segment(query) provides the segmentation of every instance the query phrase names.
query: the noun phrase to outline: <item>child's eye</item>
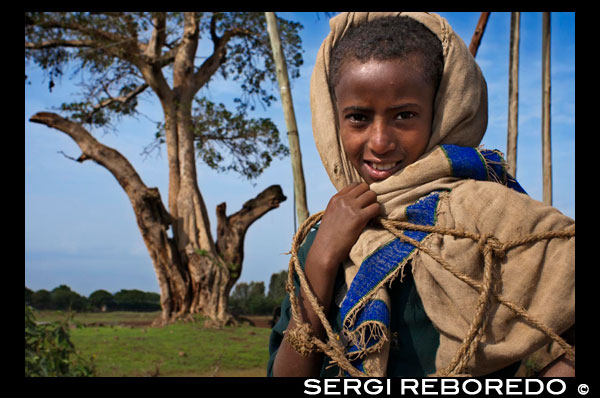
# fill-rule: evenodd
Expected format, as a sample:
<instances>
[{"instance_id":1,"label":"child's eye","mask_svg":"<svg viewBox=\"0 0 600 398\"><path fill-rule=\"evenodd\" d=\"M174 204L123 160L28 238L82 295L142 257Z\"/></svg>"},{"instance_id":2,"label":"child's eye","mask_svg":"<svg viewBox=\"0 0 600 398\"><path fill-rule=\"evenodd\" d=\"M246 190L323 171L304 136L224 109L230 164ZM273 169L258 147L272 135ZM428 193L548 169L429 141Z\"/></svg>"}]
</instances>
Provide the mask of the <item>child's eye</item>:
<instances>
[{"instance_id":1,"label":"child's eye","mask_svg":"<svg viewBox=\"0 0 600 398\"><path fill-rule=\"evenodd\" d=\"M406 112L401 112L395 117L398 119L409 119L414 117L415 115L414 113L409 111L404 111Z\"/></svg>"},{"instance_id":2,"label":"child's eye","mask_svg":"<svg viewBox=\"0 0 600 398\"><path fill-rule=\"evenodd\" d=\"M346 119L352 122L357 123L363 122L367 120L367 118L365 115L361 114L355 114L348 114L346 117Z\"/></svg>"}]
</instances>

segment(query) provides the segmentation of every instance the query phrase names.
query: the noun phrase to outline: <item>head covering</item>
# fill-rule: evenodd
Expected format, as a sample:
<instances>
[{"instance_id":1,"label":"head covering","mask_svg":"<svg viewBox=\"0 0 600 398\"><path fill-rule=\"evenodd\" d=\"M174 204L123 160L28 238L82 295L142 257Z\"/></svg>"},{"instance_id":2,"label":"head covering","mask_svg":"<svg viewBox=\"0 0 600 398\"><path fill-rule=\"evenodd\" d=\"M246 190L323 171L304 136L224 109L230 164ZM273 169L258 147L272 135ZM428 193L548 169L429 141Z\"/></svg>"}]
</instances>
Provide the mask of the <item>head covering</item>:
<instances>
[{"instance_id":1,"label":"head covering","mask_svg":"<svg viewBox=\"0 0 600 398\"><path fill-rule=\"evenodd\" d=\"M330 91L329 80L330 55L332 49L349 28L382 17L403 15L419 21L434 33L442 43L444 62L443 74L434 104L432 132L426 152L441 144L449 144L472 147L479 145L487 127L487 91L485 79L462 39L456 35L445 19L436 14L407 12L367 12L357 13L342 13L331 19L330 24L331 31L320 47L311 80L311 99L313 133L316 145L327 172L337 191L353 182L364 181L346 157L337 127L335 104Z\"/></svg>"},{"instance_id":2,"label":"head covering","mask_svg":"<svg viewBox=\"0 0 600 398\"><path fill-rule=\"evenodd\" d=\"M552 208L530 199L506 172L500 152L478 148L487 126L487 89L482 73L463 41L457 36L444 18L430 13L364 13L341 13L330 20L331 31L320 47L311 80L311 106L314 139L327 173L337 190L362 179L345 155L337 127L335 106L328 81L331 49L349 28L381 17L404 15L421 22L439 38L442 44L444 61L443 74L434 103L432 133L425 152L419 159L386 179L370 185L382 207L382 216L386 219L446 228L463 226L474 233L492 235L504 242L527 234L575 225L573 221ZM389 349L390 300L387 286L398 276L402 277L405 265L412 260L416 286L426 311L440 335L440 344L436 356L436 369L445 368L459 348L480 294L444 270L434 260L411 244L401 241L385 229L367 225L350 251L348 260L343 264L346 286L340 306L343 339L347 343L346 355L358 369L371 376L385 376ZM538 243L532 248L510 251L504 259L501 284L506 294L541 312L541 319L560 334L574 322L574 237L564 243L550 243ZM543 334L533 330L506 308L494 308L494 315L472 362L476 368L474 375L485 374L508 365L547 343ZM482 260L477 241L408 230L405 234L455 264L458 271L475 280L481 280ZM532 286L544 282L535 275L548 277L550 289L523 290L523 282ZM527 278L519 271L530 262ZM558 261L547 264L551 251Z\"/></svg>"}]
</instances>

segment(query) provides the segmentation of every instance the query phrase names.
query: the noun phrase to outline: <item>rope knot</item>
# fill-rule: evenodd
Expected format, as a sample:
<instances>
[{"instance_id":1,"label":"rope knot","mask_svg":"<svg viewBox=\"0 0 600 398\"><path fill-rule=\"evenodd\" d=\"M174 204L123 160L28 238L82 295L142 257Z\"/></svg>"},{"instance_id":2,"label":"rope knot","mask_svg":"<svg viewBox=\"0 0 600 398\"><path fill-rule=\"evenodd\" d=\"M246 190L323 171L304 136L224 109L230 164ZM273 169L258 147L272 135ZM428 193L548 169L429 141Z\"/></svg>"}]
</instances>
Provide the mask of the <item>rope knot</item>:
<instances>
[{"instance_id":1,"label":"rope knot","mask_svg":"<svg viewBox=\"0 0 600 398\"><path fill-rule=\"evenodd\" d=\"M284 332L284 336L292 348L302 356L307 357L313 352L316 346L311 337L312 329L309 324L304 323L293 329L289 329Z\"/></svg>"},{"instance_id":2,"label":"rope knot","mask_svg":"<svg viewBox=\"0 0 600 398\"><path fill-rule=\"evenodd\" d=\"M486 249L492 251L494 255L498 258L504 258L506 255L506 245L501 242L495 237L489 234L483 234L479 236L478 245L485 254Z\"/></svg>"}]
</instances>

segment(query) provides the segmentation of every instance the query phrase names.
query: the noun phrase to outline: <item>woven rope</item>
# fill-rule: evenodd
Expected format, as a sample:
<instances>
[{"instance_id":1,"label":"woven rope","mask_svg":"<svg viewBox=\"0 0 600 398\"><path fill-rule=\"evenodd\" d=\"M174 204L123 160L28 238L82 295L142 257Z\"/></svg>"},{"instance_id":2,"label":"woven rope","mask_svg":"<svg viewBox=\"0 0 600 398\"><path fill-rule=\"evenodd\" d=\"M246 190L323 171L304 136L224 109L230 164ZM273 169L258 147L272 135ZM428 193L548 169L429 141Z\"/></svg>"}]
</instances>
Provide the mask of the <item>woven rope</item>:
<instances>
[{"instance_id":1,"label":"woven rope","mask_svg":"<svg viewBox=\"0 0 600 398\"><path fill-rule=\"evenodd\" d=\"M431 226L427 226L379 218L376 220L389 232L401 240L414 246L431 257L457 278L466 283L480 293L476 307L476 311L468 331L454 357L446 368L441 370L430 376L451 376L455 377L468 376L467 365L476 351L478 343L482 338L489 319L492 298L510 309L533 327L539 330L558 344L565 351L566 357L574 363L575 359L574 349L552 330L534 318L522 307L507 300L494 290L494 283L499 280L499 274L494 268L494 256L501 258L505 256L507 250L522 245L555 238L570 238L575 236L574 228L569 230L545 232L527 235L521 238L503 243L491 235L481 235L459 230ZM298 326L293 330L286 331L286 338L292 347L302 355L307 356L317 348L331 358L331 361L354 377L369 376L355 368L345 355L345 351L338 334L334 332L321 306L309 286L297 256L298 249L313 226L319 222L324 212L324 210L309 217L300 227L292 240L291 255L286 289L290 298L293 318ZM484 274L481 283L457 271L445 260L433 252L420 242L405 235L402 230L412 230L471 239L477 242L484 257ZM320 320L326 332L327 344L315 336L309 325L301 320L293 279L294 273L298 275L302 291Z\"/></svg>"}]
</instances>

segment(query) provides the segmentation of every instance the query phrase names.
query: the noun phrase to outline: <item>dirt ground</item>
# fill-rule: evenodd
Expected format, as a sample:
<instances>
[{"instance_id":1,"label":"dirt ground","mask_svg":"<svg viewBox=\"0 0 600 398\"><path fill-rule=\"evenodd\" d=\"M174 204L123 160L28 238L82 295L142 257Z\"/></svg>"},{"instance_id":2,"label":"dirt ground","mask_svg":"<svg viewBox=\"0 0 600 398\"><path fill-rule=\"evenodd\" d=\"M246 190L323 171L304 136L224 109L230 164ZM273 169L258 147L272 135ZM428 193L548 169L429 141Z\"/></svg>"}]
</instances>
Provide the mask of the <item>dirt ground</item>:
<instances>
[{"instance_id":1,"label":"dirt ground","mask_svg":"<svg viewBox=\"0 0 600 398\"><path fill-rule=\"evenodd\" d=\"M271 328L270 322L272 318L271 316L246 316L246 318L247 318L253 322L255 327L266 328Z\"/></svg>"}]
</instances>

